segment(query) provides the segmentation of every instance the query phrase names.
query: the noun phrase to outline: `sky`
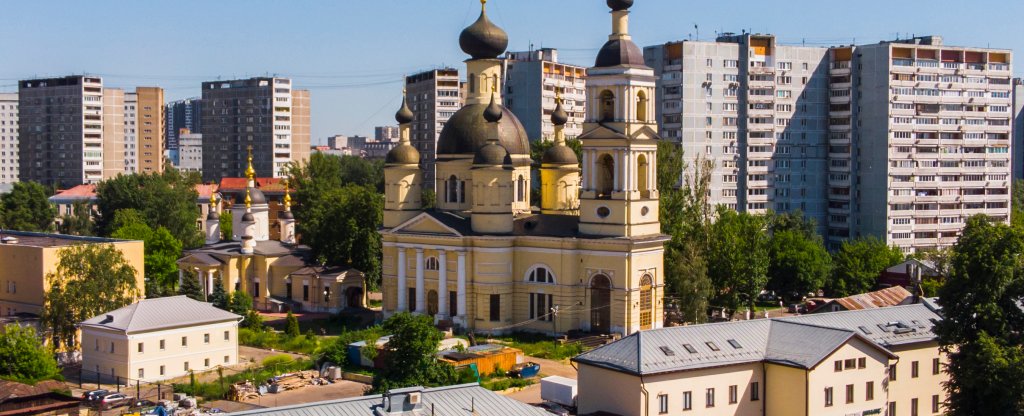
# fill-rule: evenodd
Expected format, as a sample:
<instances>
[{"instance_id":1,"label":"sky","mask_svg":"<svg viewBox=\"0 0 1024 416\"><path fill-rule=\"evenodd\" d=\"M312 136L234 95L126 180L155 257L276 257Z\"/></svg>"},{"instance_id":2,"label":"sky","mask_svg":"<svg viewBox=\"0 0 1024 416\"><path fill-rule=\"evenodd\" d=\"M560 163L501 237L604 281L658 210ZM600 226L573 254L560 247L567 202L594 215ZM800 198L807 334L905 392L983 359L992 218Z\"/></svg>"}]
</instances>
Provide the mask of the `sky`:
<instances>
[{"instance_id":1,"label":"sky","mask_svg":"<svg viewBox=\"0 0 1024 416\"><path fill-rule=\"evenodd\" d=\"M479 16L480 0L337 0L333 1L195 0L97 1L7 0L0 35L0 92L16 91L18 79L85 73L102 76L107 86L132 90L137 86L163 86L167 100L201 96L201 82L269 75L292 77L294 87L312 91L312 142L318 143L335 134L372 136L374 126L395 124L392 116L399 106L404 75L448 65L464 71L465 54L458 48L458 34ZM712 40L717 32L774 33L779 43L816 46L874 42L916 35L942 35L946 44L1024 50L1024 27L1018 20L1024 13L1024 2L1016 0L854 1L789 0L781 2L748 1L636 0L631 13L630 34L640 47L684 39ZM589 67L611 29L608 9L603 0L489 0L487 7L489 17L510 35L509 51L546 47L558 48L561 61Z\"/></svg>"}]
</instances>

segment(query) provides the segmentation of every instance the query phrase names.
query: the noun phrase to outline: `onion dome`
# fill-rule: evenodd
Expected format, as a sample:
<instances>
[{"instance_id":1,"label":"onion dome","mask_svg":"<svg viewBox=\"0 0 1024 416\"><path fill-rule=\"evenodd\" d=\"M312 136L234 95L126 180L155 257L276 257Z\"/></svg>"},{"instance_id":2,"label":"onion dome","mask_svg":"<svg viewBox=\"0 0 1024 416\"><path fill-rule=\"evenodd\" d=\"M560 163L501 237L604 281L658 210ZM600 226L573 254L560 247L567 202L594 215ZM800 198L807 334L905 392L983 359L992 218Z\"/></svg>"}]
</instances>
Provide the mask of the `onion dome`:
<instances>
[{"instance_id":1,"label":"onion dome","mask_svg":"<svg viewBox=\"0 0 1024 416\"><path fill-rule=\"evenodd\" d=\"M207 216L207 220L219 220L219 214L214 210L212 208Z\"/></svg>"},{"instance_id":2,"label":"onion dome","mask_svg":"<svg viewBox=\"0 0 1024 416\"><path fill-rule=\"evenodd\" d=\"M254 223L255 219L252 213L250 212L246 212L242 217L241 221L244 222Z\"/></svg>"},{"instance_id":3,"label":"onion dome","mask_svg":"<svg viewBox=\"0 0 1024 416\"><path fill-rule=\"evenodd\" d=\"M544 164L551 164L566 165L570 164L575 165L579 165L578 157L573 149L563 144L558 144L553 146L552 146L543 153L541 163Z\"/></svg>"},{"instance_id":4,"label":"onion dome","mask_svg":"<svg viewBox=\"0 0 1024 416\"><path fill-rule=\"evenodd\" d=\"M634 1L632 0L607 0L606 3L613 11L620 11L629 9L633 5Z\"/></svg>"},{"instance_id":5,"label":"onion dome","mask_svg":"<svg viewBox=\"0 0 1024 416\"><path fill-rule=\"evenodd\" d=\"M402 106L398 112L396 112L395 117L396 121L400 124L406 124L412 122L414 119L414 115L408 106L405 97L403 96Z\"/></svg>"},{"instance_id":6,"label":"onion dome","mask_svg":"<svg viewBox=\"0 0 1024 416\"><path fill-rule=\"evenodd\" d=\"M496 103L495 97L495 93L492 93L490 102L484 111L483 116L488 122L493 123L500 121L503 115L502 107Z\"/></svg>"},{"instance_id":7,"label":"onion dome","mask_svg":"<svg viewBox=\"0 0 1024 416\"><path fill-rule=\"evenodd\" d=\"M613 39L608 41L603 45L598 54L595 63L594 67L610 67L623 65L630 66L646 67L643 57L643 54L639 47L629 39Z\"/></svg>"},{"instance_id":8,"label":"onion dome","mask_svg":"<svg viewBox=\"0 0 1024 416\"><path fill-rule=\"evenodd\" d=\"M293 213L289 210L290 211L285 211L281 212L278 216L278 219L282 219L289 220L294 219L294 217Z\"/></svg>"},{"instance_id":9,"label":"onion dome","mask_svg":"<svg viewBox=\"0 0 1024 416\"><path fill-rule=\"evenodd\" d=\"M482 8L480 16L474 23L463 30L460 35L459 40L460 48L474 59L495 59L504 52L508 44L508 37L506 32L499 27L493 24L487 17L485 10Z\"/></svg>"},{"instance_id":10,"label":"onion dome","mask_svg":"<svg viewBox=\"0 0 1024 416\"><path fill-rule=\"evenodd\" d=\"M437 150L437 154L473 154L476 149L486 144L486 139L495 133L482 116L488 104L468 104L457 111L445 124L439 137ZM498 123L499 127L498 135L499 143L513 155L529 155L530 149L529 140L524 128L518 119L509 109L501 107L503 115Z\"/></svg>"},{"instance_id":11,"label":"onion dome","mask_svg":"<svg viewBox=\"0 0 1024 416\"><path fill-rule=\"evenodd\" d=\"M385 164L418 164L420 160L420 152L414 147L407 143L400 143L389 151L386 155L385 160Z\"/></svg>"},{"instance_id":12,"label":"onion dome","mask_svg":"<svg viewBox=\"0 0 1024 416\"><path fill-rule=\"evenodd\" d=\"M263 192L256 188L248 188L250 196L251 204L267 204L267 200ZM239 204L245 204L245 193L241 193L235 196L234 203Z\"/></svg>"},{"instance_id":13,"label":"onion dome","mask_svg":"<svg viewBox=\"0 0 1024 416\"><path fill-rule=\"evenodd\" d=\"M508 151L494 139L488 141L488 143L477 150L474 156L473 163L475 165L488 165L492 166L505 165L511 165L511 157Z\"/></svg>"},{"instance_id":14,"label":"onion dome","mask_svg":"<svg viewBox=\"0 0 1024 416\"><path fill-rule=\"evenodd\" d=\"M559 100L554 111L552 113L550 119L554 126L562 126L566 124L568 120L568 114L564 109L560 100Z\"/></svg>"}]
</instances>

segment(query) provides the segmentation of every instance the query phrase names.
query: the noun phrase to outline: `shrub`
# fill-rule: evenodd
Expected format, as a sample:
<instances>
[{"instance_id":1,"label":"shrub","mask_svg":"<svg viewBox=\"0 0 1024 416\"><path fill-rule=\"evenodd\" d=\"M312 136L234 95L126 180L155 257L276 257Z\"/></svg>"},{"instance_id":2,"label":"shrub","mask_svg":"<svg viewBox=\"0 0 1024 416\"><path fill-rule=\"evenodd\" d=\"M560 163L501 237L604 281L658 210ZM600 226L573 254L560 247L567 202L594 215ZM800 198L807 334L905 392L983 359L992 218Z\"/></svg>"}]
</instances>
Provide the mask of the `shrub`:
<instances>
[{"instance_id":1,"label":"shrub","mask_svg":"<svg viewBox=\"0 0 1024 416\"><path fill-rule=\"evenodd\" d=\"M290 355L284 354L279 354L271 356L265 358L262 363L263 367L275 368L278 366L289 365L293 363L294 359Z\"/></svg>"}]
</instances>

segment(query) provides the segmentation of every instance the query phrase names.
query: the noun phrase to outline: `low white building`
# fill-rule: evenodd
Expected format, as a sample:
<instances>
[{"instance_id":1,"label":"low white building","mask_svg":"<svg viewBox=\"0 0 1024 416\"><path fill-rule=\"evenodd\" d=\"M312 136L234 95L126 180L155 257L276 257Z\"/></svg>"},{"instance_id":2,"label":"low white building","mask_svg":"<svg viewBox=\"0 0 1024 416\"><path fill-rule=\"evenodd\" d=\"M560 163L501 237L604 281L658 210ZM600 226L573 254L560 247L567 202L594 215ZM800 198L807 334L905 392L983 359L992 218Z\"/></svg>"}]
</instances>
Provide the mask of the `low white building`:
<instances>
[{"instance_id":1,"label":"low white building","mask_svg":"<svg viewBox=\"0 0 1024 416\"><path fill-rule=\"evenodd\" d=\"M86 373L83 377L103 377L107 379L154 381L184 376L191 371L203 371L222 366L235 365L238 361L238 324L242 317L216 308L209 303L199 302L185 296L174 296L161 298L146 299L113 311L89 319L81 323L82 368Z\"/></svg>"}]
</instances>

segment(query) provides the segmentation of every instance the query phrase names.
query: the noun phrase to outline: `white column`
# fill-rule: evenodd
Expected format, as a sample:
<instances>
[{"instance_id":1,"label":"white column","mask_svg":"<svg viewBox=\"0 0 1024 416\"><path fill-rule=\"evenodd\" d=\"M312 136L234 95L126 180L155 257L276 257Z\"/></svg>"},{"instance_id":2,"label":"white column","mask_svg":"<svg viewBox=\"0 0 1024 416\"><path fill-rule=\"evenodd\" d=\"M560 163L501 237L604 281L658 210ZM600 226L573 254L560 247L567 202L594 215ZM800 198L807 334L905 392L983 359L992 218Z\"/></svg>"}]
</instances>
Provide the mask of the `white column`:
<instances>
[{"instance_id":1,"label":"white column","mask_svg":"<svg viewBox=\"0 0 1024 416\"><path fill-rule=\"evenodd\" d=\"M407 269L406 250L404 247L397 247L398 254L397 267L397 276L398 284L397 295L398 303L396 311L407 311L408 300L407 281L406 273Z\"/></svg>"},{"instance_id":2,"label":"white column","mask_svg":"<svg viewBox=\"0 0 1024 416\"><path fill-rule=\"evenodd\" d=\"M212 270L208 270L207 275L206 295L207 299L212 293L212 291L214 287L214 274L215 270L210 269Z\"/></svg>"},{"instance_id":3,"label":"white column","mask_svg":"<svg viewBox=\"0 0 1024 416\"><path fill-rule=\"evenodd\" d=\"M589 164L584 168L586 173L589 178L588 185L588 190L595 190L595 181L597 157L596 150L590 150ZM587 169L590 172L586 172Z\"/></svg>"},{"instance_id":4,"label":"white column","mask_svg":"<svg viewBox=\"0 0 1024 416\"><path fill-rule=\"evenodd\" d=\"M178 287L180 287L182 285L183 281L183 270L181 269L179 269L178 278Z\"/></svg>"},{"instance_id":5,"label":"white column","mask_svg":"<svg viewBox=\"0 0 1024 416\"><path fill-rule=\"evenodd\" d=\"M592 169L589 167L590 153L589 151L585 151L581 153L583 157L582 164L585 171L589 173ZM589 182L589 175L582 175L582 190L588 190L590 185Z\"/></svg>"},{"instance_id":6,"label":"white column","mask_svg":"<svg viewBox=\"0 0 1024 416\"><path fill-rule=\"evenodd\" d=\"M449 316L449 294L447 284L447 266L446 251L442 249L439 252L438 293L438 314L440 318L445 319Z\"/></svg>"},{"instance_id":7,"label":"white column","mask_svg":"<svg viewBox=\"0 0 1024 416\"><path fill-rule=\"evenodd\" d=\"M623 189L625 191L631 191L636 189L634 183L636 174L634 174L632 166L633 166L633 153L627 149L623 152L624 158L623 156L624 162L623 169L625 177L625 183Z\"/></svg>"},{"instance_id":8,"label":"white column","mask_svg":"<svg viewBox=\"0 0 1024 416\"><path fill-rule=\"evenodd\" d=\"M466 277L466 266L465 257L466 253L462 251L457 252L458 257L457 264L457 308L456 315L460 317L465 317L466 313L466 302L467 296Z\"/></svg>"},{"instance_id":9,"label":"white column","mask_svg":"<svg viewBox=\"0 0 1024 416\"><path fill-rule=\"evenodd\" d=\"M416 313L425 313L426 309L425 288L424 280L423 257L423 248L416 248L416 275L415 273L416 283L415 291L416 297Z\"/></svg>"},{"instance_id":10,"label":"white column","mask_svg":"<svg viewBox=\"0 0 1024 416\"><path fill-rule=\"evenodd\" d=\"M614 165L613 174L613 191L622 191L621 181L622 181L621 175L623 164L622 152L619 150L615 150L613 154Z\"/></svg>"}]
</instances>

